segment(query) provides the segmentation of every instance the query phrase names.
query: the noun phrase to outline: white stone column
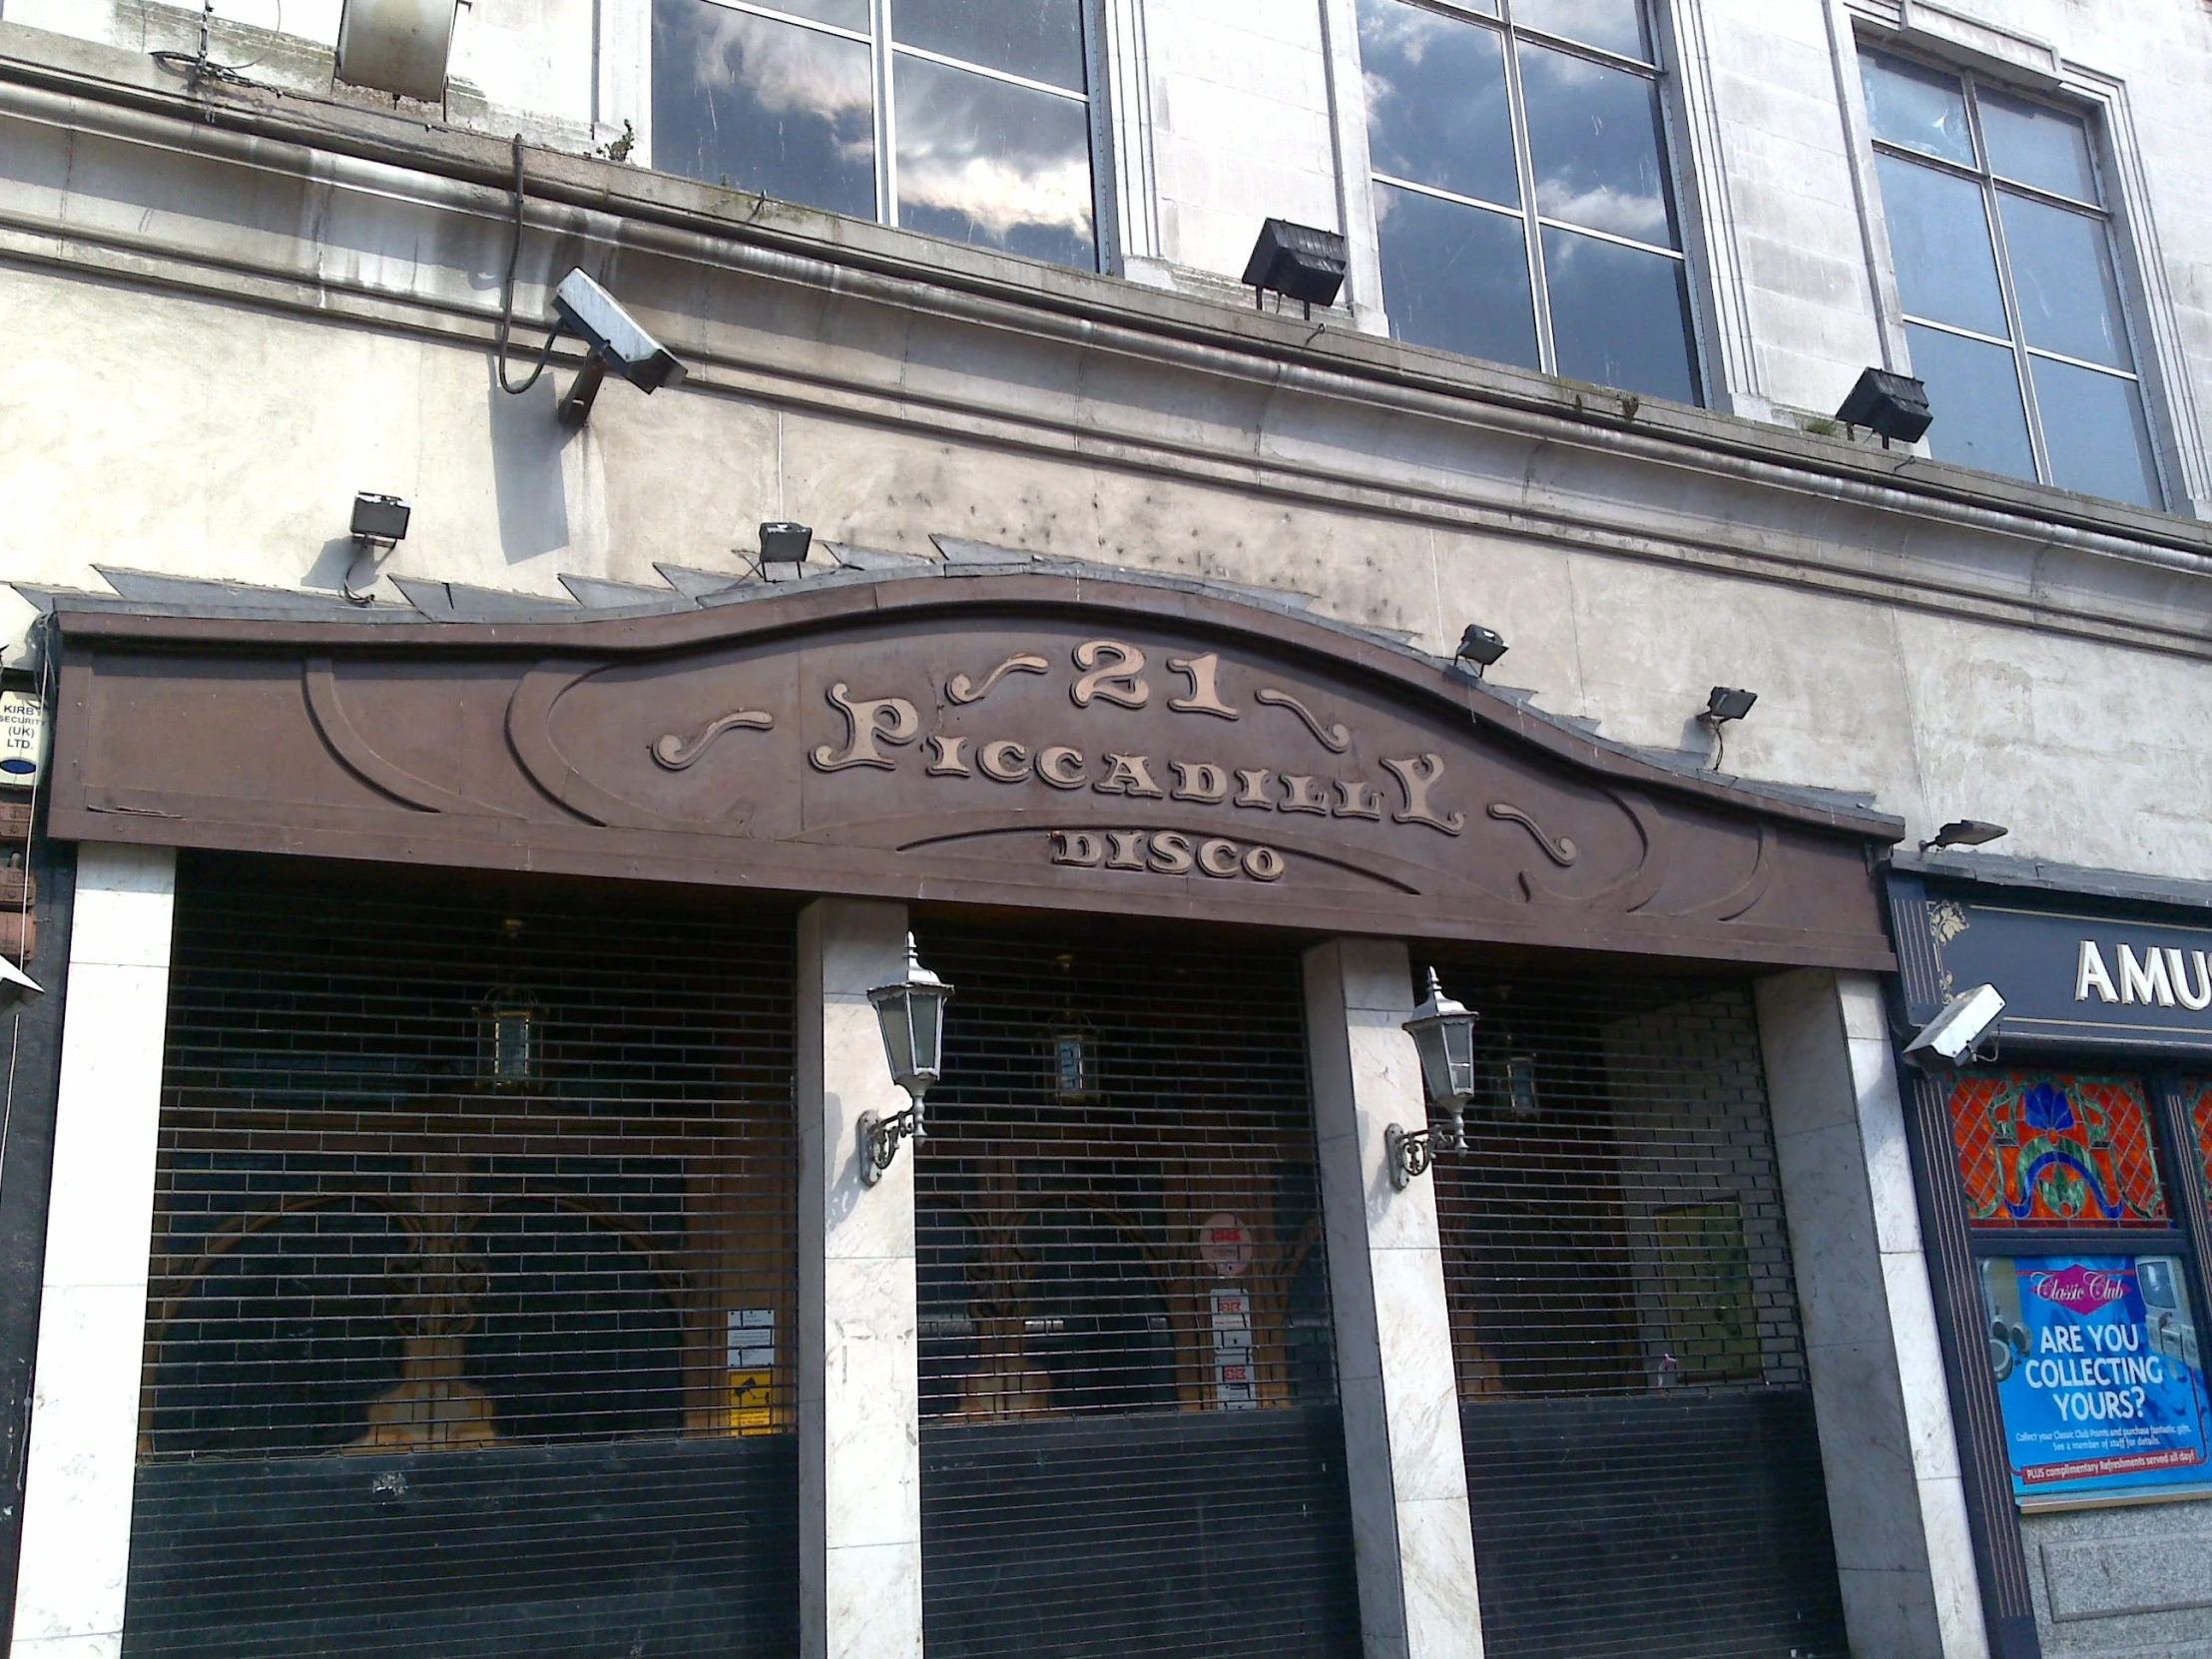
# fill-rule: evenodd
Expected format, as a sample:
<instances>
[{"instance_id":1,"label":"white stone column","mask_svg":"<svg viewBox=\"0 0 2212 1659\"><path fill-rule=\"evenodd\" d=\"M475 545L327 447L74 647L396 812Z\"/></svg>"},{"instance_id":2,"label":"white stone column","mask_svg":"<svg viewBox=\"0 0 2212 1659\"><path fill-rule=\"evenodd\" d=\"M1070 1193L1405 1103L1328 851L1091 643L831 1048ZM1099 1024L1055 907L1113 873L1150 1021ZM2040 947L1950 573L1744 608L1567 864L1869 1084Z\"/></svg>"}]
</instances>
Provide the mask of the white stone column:
<instances>
[{"instance_id":1,"label":"white stone column","mask_svg":"<svg viewBox=\"0 0 2212 1659\"><path fill-rule=\"evenodd\" d=\"M1843 1597L1852 1650L1889 1659L1987 1659L1987 1646L1931 1285L1923 1250L1901 1098L1879 981L1870 976L1803 970L1759 981L1756 1000Z\"/></svg>"},{"instance_id":2,"label":"white stone column","mask_svg":"<svg viewBox=\"0 0 2212 1659\"><path fill-rule=\"evenodd\" d=\"M1398 1193L1389 1178L1383 1137L1389 1124L1417 1130L1427 1119L1417 1055L1401 1024L1414 1008L1407 952L1398 942L1341 938L1314 948L1305 957L1306 1008L1366 1659L1481 1659L1482 1641L1451 1343L1432 1181L1424 1175Z\"/></svg>"},{"instance_id":3,"label":"white stone column","mask_svg":"<svg viewBox=\"0 0 2212 1659\"><path fill-rule=\"evenodd\" d=\"M805 1659L919 1659L922 1649L913 1159L910 1141L877 1186L860 1183L856 1121L864 1111L888 1118L908 1105L889 1073L868 988L902 976L906 910L894 903L822 899L803 910L799 927L797 1087L802 1145L800 1209L800 1384L802 1653Z\"/></svg>"},{"instance_id":4,"label":"white stone column","mask_svg":"<svg viewBox=\"0 0 2212 1659\"><path fill-rule=\"evenodd\" d=\"M120 1651L130 1544L175 885L175 853L170 849L88 843L80 848L70 942L51 1186L12 1650L19 1659L113 1659Z\"/></svg>"}]
</instances>

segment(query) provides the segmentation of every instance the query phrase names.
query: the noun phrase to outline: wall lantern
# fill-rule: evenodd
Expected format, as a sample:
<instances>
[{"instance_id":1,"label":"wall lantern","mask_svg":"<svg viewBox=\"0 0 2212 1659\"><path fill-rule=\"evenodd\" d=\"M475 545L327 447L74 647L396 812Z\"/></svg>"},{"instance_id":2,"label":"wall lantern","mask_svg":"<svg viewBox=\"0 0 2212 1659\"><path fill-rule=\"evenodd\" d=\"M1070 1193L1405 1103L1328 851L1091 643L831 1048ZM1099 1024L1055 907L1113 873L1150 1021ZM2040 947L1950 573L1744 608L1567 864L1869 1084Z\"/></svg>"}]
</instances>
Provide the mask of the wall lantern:
<instances>
[{"instance_id":1,"label":"wall lantern","mask_svg":"<svg viewBox=\"0 0 2212 1659\"><path fill-rule=\"evenodd\" d=\"M894 1081L911 1097L909 1108L885 1120L868 1111L858 1119L862 1184L873 1187L892 1165L901 1139L925 1139L924 1094L941 1076L944 1006L953 990L919 963L913 935L907 934L904 977L871 989L867 994L878 1016L886 1056Z\"/></svg>"},{"instance_id":2,"label":"wall lantern","mask_svg":"<svg viewBox=\"0 0 2212 1659\"><path fill-rule=\"evenodd\" d=\"M1465 1150L1464 1112L1477 1090L1473 1040L1478 1016L1460 1003L1444 996L1436 970L1429 968L1426 999L1402 1025L1414 1041L1419 1059L1425 1096L1430 1106L1441 1108L1450 1118L1448 1129L1427 1127L1409 1134L1393 1123L1385 1129L1385 1145L1392 1187L1403 1191L1413 1178L1429 1168L1438 1149Z\"/></svg>"},{"instance_id":3,"label":"wall lantern","mask_svg":"<svg viewBox=\"0 0 2212 1659\"><path fill-rule=\"evenodd\" d=\"M516 1089L528 1085L536 1075L541 1029L540 1007L527 991L510 985L494 990L478 1011L478 1076L495 1089Z\"/></svg>"},{"instance_id":4,"label":"wall lantern","mask_svg":"<svg viewBox=\"0 0 2212 1659\"><path fill-rule=\"evenodd\" d=\"M507 980L490 993L476 1011L477 1075L482 1082L495 1089L511 1090L525 1087L536 1078L542 1034L541 1008L534 997L515 982L512 971L515 946L526 925L521 918L507 917L500 924L508 968Z\"/></svg>"},{"instance_id":5,"label":"wall lantern","mask_svg":"<svg viewBox=\"0 0 2212 1659\"><path fill-rule=\"evenodd\" d=\"M1921 438L1933 421L1925 383L1914 377L1871 366L1864 371L1834 417L1851 427L1866 426L1881 436L1887 449L1893 439L1910 444Z\"/></svg>"},{"instance_id":6,"label":"wall lantern","mask_svg":"<svg viewBox=\"0 0 2212 1659\"><path fill-rule=\"evenodd\" d=\"M1257 308L1267 290L1301 301L1310 320L1312 303L1333 304L1345 278L1348 259L1346 238L1339 233L1271 218L1265 222L1241 280L1254 288Z\"/></svg>"}]
</instances>

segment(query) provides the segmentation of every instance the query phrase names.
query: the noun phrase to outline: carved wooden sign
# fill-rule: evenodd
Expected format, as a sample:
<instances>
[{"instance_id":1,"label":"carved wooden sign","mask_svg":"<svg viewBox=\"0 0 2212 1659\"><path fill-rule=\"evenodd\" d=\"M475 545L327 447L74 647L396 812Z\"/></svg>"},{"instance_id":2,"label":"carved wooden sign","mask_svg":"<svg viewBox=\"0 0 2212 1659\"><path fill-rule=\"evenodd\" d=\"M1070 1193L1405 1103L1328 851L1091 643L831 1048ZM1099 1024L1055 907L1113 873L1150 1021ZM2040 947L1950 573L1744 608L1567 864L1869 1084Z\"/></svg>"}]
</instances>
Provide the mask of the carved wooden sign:
<instances>
[{"instance_id":1,"label":"carved wooden sign","mask_svg":"<svg viewBox=\"0 0 2212 1659\"><path fill-rule=\"evenodd\" d=\"M1172 590L1028 574L848 584L677 616L526 626L236 622L57 611L65 661L53 828L57 834L904 897L1216 918L1291 926L1880 968L1891 964L1862 847L1895 828L1749 797L1593 746L1422 662L1296 617Z\"/></svg>"}]
</instances>

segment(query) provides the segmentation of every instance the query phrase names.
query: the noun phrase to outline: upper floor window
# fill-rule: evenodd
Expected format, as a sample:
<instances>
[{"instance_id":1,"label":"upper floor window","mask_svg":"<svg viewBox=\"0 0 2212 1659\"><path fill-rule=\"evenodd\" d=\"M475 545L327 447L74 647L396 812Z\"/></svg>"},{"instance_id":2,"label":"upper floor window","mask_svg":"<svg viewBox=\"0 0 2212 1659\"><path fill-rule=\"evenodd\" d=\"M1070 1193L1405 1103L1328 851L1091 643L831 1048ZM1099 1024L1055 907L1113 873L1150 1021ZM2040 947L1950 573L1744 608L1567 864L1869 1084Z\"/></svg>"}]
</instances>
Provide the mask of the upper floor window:
<instances>
[{"instance_id":1,"label":"upper floor window","mask_svg":"<svg viewBox=\"0 0 2212 1659\"><path fill-rule=\"evenodd\" d=\"M2150 507L2164 505L2137 364L2122 301L2113 235L2087 126L2078 115L1900 59L1864 52L1861 60L1883 200L1915 373L1927 383L1935 419L1928 438L1936 458Z\"/></svg>"},{"instance_id":2,"label":"upper floor window","mask_svg":"<svg viewBox=\"0 0 2212 1659\"><path fill-rule=\"evenodd\" d=\"M785 0L762 6L740 0L654 0L652 159L660 170L1084 270L1100 268L1089 26L1084 0Z\"/></svg>"},{"instance_id":3,"label":"upper floor window","mask_svg":"<svg viewBox=\"0 0 2212 1659\"><path fill-rule=\"evenodd\" d=\"M1665 150L1655 55L1640 0L1466 0L1447 9L1401 0L1358 0L1384 306L1395 335L1415 342L1685 402L1700 400L1685 266Z\"/></svg>"}]
</instances>

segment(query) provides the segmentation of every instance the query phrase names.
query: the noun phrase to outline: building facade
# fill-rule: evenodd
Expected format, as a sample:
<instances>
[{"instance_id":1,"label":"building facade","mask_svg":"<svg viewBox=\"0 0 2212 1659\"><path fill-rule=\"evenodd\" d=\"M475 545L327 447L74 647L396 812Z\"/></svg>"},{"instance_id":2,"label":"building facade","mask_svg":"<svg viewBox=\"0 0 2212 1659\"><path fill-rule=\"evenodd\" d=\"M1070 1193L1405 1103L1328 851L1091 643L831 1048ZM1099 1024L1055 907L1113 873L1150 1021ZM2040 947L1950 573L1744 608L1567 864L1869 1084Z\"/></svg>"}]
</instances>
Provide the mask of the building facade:
<instances>
[{"instance_id":1,"label":"building facade","mask_svg":"<svg viewBox=\"0 0 2212 1659\"><path fill-rule=\"evenodd\" d=\"M2208 647L2212 14L2200 6L1587 0L473 0L461 6L10 0L0 5L0 278L14 322L5 459L7 950L47 992L15 1009L0 1185L13 1652L40 1654L694 1654L2064 1655L2212 1653L2212 1484L2199 1331L2212 1252ZM950 987L941 1070L909 1140L871 991L899 980L908 940ZM579 271L668 352L578 410L587 341L553 303ZM1478 1016L1462 1133L1427 1096L1407 1029L1428 978ZM1238 281L1267 219L1342 237L1342 291L1311 306ZM1905 1063L1904 1043L1981 983L2007 1011L1955 1075ZM1835 415L1869 367L1922 380L1935 420L1910 443ZM432 80L377 55L398 12L427 18Z\"/></svg>"}]
</instances>

